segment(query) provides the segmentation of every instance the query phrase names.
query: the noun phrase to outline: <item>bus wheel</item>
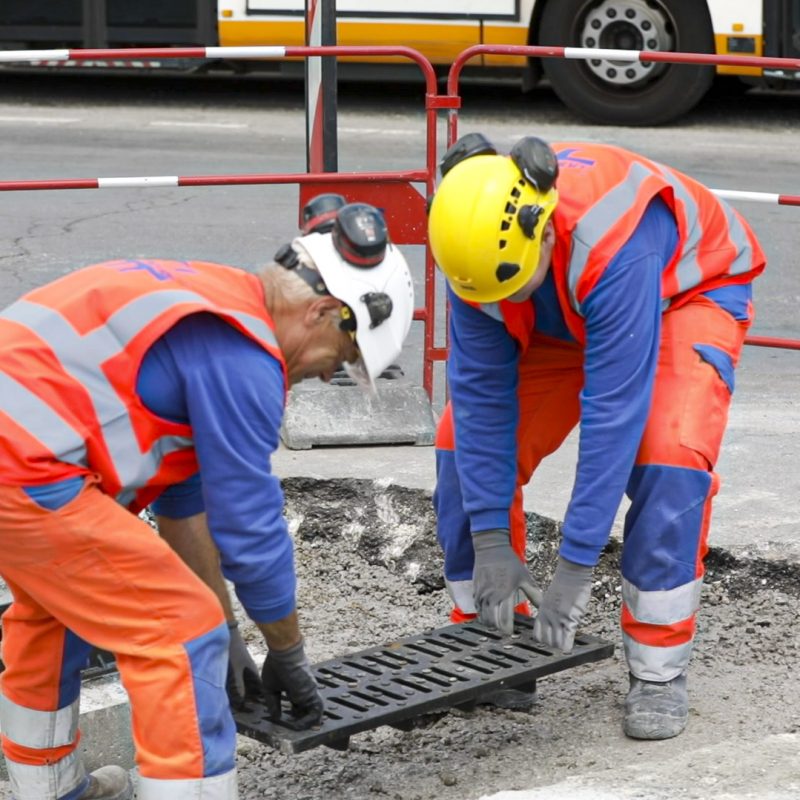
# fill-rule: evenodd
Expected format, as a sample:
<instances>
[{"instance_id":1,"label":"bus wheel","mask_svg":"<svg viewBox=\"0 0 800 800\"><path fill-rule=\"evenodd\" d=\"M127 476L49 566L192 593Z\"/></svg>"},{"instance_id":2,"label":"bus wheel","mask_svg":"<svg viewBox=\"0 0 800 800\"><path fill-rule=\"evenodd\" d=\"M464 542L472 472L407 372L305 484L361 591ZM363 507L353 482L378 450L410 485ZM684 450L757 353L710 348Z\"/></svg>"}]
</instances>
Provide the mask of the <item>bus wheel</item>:
<instances>
[{"instance_id":1,"label":"bus wheel","mask_svg":"<svg viewBox=\"0 0 800 800\"><path fill-rule=\"evenodd\" d=\"M644 126L661 124L674 120L692 109L710 88L715 74L714 66L694 65L672 65L649 62L625 62L604 59L570 60L559 58L543 58L544 71L559 98L574 111L592 121L605 124ZM714 53L713 31L706 3L695 0L548 0L542 15L537 42L542 45L631 50L651 50Z\"/></svg>"}]
</instances>

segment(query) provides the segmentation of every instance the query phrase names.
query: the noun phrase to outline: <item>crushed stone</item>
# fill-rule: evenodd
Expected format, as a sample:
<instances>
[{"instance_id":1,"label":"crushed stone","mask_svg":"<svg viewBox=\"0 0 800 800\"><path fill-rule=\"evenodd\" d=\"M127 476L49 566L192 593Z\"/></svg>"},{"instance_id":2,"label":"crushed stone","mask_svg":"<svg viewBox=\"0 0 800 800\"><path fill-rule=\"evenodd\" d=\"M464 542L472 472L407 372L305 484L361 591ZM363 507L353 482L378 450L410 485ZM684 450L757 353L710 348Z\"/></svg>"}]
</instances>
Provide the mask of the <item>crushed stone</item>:
<instances>
[{"instance_id":1,"label":"crushed stone","mask_svg":"<svg viewBox=\"0 0 800 800\"><path fill-rule=\"evenodd\" d=\"M799 565L774 559L749 559L712 548L709 557L695 649L689 673L690 723L684 735L661 743L627 740L620 725L627 678L619 631L621 592L619 565L621 544L613 540L605 549L595 574L593 598L582 630L612 640L618 647L613 659L555 675L539 682L539 701L530 712L511 712L480 706L473 712L456 711L423 717L409 733L385 727L354 736L346 753L323 748L287 757L253 740L239 738L238 760L241 800L335 800L339 798L389 798L404 800L472 800L504 790L525 789L555 783L582 772L676 757L719 742L800 732L800 705L797 701ZM442 558L435 536L435 521L429 494L380 481L285 479L286 514L296 545L298 602L309 658L316 662L447 624L450 605L442 580ZM545 586L555 568L560 531L558 522L528 513L528 564L535 577ZM243 633L257 658L265 653L259 633L240 611ZM684 796L676 779L675 798Z\"/></svg>"}]
</instances>

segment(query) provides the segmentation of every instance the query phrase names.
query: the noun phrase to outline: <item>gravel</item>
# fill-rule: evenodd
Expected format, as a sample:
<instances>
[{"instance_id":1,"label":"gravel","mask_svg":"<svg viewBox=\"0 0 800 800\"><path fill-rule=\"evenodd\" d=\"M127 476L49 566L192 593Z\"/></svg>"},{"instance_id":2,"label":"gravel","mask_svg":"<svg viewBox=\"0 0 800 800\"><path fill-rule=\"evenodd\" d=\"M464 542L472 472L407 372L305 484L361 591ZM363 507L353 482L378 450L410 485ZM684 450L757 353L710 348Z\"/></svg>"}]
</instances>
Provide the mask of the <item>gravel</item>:
<instances>
[{"instance_id":1,"label":"gravel","mask_svg":"<svg viewBox=\"0 0 800 800\"><path fill-rule=\"evenodd\" d=\"M777 560L740 558L713 548L707 560L707 577L689 680L691 703L689 728L681 737L664 742L639 742L625 738L619 724L627 680L618 627L621 598L618 541L610 542L596 571L592 603L583 630L613 640L619 648L613 659L566 672L539 682L539 703L529 712L519 713L480 707L472 713L457 711L423 718L410 733L384 728L352 737L347 753L321 748L300 755L284 756L252 740L240 738L238 750L241 798L283 798L295 800L330 800L334 798L392 798L396 800L467 800L503 790L530 788L553 783L580 772L676 756L717 742L800 731L800 707L796 703L797 630L800 565ZM285 479L286 513L295 541L299 589L298 602L310 659L316 662L446 624L450 605L443 587L441 554L435 539L434 517L429 494L379 481L302 479ZM554 570L560 529L554 521L530 513L528 559L533 574L545 584ZM265 653L257 630L242 618L244 635L255 653Z\"/></svg>"}]
</instances>

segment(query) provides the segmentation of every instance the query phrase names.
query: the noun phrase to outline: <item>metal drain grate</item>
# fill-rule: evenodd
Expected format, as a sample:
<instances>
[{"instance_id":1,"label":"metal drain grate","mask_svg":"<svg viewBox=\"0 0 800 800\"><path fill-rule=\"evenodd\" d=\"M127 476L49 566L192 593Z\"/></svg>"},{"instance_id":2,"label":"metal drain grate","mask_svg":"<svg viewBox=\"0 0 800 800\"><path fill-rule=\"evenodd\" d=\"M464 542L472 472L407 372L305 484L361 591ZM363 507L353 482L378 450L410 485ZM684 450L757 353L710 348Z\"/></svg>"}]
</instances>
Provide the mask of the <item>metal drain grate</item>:
<instances>
[{"instance_id":1,"label":"metal drain grate","mask_svg":"<svg viewBox=\"0 0 800 800\"><path fill-rule=\"evenodd\" d=\"M583 664L609 658L613 653L614 645L588 635L577 636L573 652L567 656L544 647L532 640L533 619L517 616L514 636L504 637L475 623L454 625L315 665L314 671L325 702L326 712L322 725L309 731L295 732L270 722L263 707L259 705L235 715L239 733L271 745L286 754L298 753L322 745L346 750L350 735L388 725L410 730L414 718L423 714L473 704L482 696L501 688L533 683L538 678Z\"/></svg>"}]
</instances>

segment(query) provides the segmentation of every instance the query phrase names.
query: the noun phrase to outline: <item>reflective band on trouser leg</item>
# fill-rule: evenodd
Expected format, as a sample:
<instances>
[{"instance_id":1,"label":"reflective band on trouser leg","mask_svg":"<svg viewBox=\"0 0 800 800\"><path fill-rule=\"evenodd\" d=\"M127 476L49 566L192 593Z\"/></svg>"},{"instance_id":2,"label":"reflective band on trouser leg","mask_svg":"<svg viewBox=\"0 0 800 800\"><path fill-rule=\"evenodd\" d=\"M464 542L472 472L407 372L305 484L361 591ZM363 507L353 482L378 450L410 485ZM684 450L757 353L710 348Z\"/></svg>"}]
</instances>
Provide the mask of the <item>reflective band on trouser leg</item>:
<instances>
[{"instance_id":1,"label":"reflective band on trouser leg","mask_svg":"<svg viewBox=\"0 0 800 800\"><path fill-rule=\"evenodd\" d=\"M702 578L669 591L643 592L623 578L623 604L621 621L625 654L631 672L640 679L665 682L681 674L687 666L691 653L695 628L695 615L702 587Z\"/></svg>"},{"instance_id":2,"label":"reflective band on trouser leg","mask_svg":"<svg viewBox=\"0 0 800 800\"><path fill-rule=\"evenodd\" d=\"M0 695L0 728L2 732L2 747L6 762L13 797L17 800L35 800L64 798L66 800L81 793L87 784L86 775L76 748L79 740L78 725L79 705L77 700L65 708L52 712L44 712L19 706L4 695Z\"/></svg>"},{"instance_id":3,"label":"reflective band on trouser leg","mask_svg":"<svg viewBox=\"0 0 800 800\"><path fill-rule=\"evenodd\" d=\"M4 735L17 744L27 748L36 749L60 748L74 743L78 729L79 709L79 700L74 701L66 707L53 712L40 711L24 707L14 702L4 695L0 693L0 729Z\"/></svg>"},{"instance_id":4,"label":"reflective band on trouser leg","mask_svg":"<svg viewBox=\"0 0 800 800\"><path fill-rule=\"evenodd\" d=\"M41 766L34 766L13 761L6 757L6 761L12 797L16 800L74 800L82 794L88 784L88 780L78 751L74 750L54 764Z\"/></svg>"},{"instance_id":5,"label":"reflective band on trouser leg","mask_svg":"<svg viewBox=\"0 0 800 800\"><path fill-rule=\"evenodd\" d=\"M194 780L163 780L143 777L139 778L137 794L138 800L237 800L238 796L236 769L233 769L224 774L209 778Z\"/></svg>"}]
</instances>

